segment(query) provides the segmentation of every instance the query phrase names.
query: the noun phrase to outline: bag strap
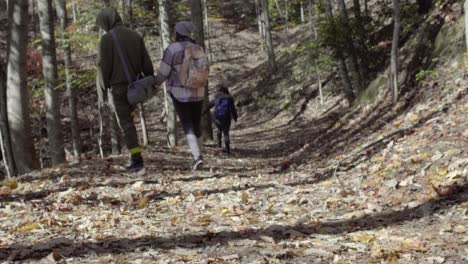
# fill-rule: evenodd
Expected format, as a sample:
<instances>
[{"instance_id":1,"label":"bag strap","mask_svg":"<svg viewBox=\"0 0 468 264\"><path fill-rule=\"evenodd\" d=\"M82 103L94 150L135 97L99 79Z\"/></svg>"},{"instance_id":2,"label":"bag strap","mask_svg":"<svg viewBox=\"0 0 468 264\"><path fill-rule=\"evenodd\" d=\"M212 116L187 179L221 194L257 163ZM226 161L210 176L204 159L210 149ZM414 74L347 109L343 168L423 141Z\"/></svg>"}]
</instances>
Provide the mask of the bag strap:
<instances>
[{"instance_id":1,"label":"bag strap","mask_svg":"<svg viewBox=\"0 0 468 264\"><path fill-rule=\"evenodd\" d=\"M110 32L116 47L121 61L122 66L128 82L128 84L131 84L132 82L129 71L128 66L125 60L120 44L116 34L114 30L111 30Z\"/></svg>"}]
</instances>

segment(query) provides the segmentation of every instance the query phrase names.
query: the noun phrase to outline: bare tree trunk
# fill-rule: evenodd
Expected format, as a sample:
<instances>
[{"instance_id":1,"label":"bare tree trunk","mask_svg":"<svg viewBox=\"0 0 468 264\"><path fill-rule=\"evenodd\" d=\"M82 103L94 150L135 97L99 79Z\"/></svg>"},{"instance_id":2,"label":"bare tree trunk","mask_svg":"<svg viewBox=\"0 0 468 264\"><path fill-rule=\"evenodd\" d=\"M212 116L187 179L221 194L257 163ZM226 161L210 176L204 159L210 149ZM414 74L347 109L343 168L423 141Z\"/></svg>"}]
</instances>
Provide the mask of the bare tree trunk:
<instances>
[{"instance_id":1,"label":"bare tree trunk","mask_svg":"<svg viewBox=\"0 0 468 264\"><path fill-rule=\"evenodd\" d=\"M127 22L130 28L133 29L134 27L133 9L133 7L132 0L127 0Z\"/></svg>"},{"instance_id":2,"label":"bare tree trunk","mask_svg":"<svg viewBox=\"0 0 468 264\"><path fill-rule=\"evenodd\" d=\"M318 69L318 65L317 60L320 60L320 52L318 52L318 59L314 59L316 58L314 57L313 65L314 63L315 70L318 80L318 86L319 92L320 104L324 104L323 94L322 89L322 82L319 67ZM317 41L318 41L318 33L313 23L311 23L312 29L314 33L314 40Z\"/></svg>"},{"instance_id":3,"label":"bare tree trunk","mask_svg":"<svg viewBox=\"0 0 468 264\"><path fill-rule=\"evenodd\" d=\"M196 42L201 46L205 48L204 34L203 25L204 25L203 20L203 12L202 7L201 0L191 0L191 13L192 11L191 19L193 24L197 31L196 36ZM209 139L213 139L213 134L211 120L211 116L208 112L202 116L202 125L201 123L202 129L203 139L205 140ZM203 108L206 108L209 102L208 83L207 84L205 90L204 100L203 104Z\"/></svg>"},{"instance_id":4,"label":"bare tree trunk","mask_svg":"<svg viewBox=\"0 0 468 264\"><path fill-rule=\"evenodd\" d=\"M39 164L33 138L31 132L31 124L29 110L30 101L27 86L26 59L26 55L28 39L28 24L29 20L28 11L28 0L9 0L10 15L10 37L8 57L7 84L7 103L8 119L11 138L11 144L13 152L13 158L15 162L18 174L22 174L39 168Z\"/></svg>"},{"instance_id":5,"label":"bare tree trunk","mask_svg":"<svg viewBox=\"0 0 468 264\"><path fill-rule=\"evenodd\" d=\"M270 69L272 73L276 72L277 68L272 39L270 24L270 20L268 6L268 1L266 0L261 0L262 2L262 16L264 20L265 24L265 45L267 49L268 54L268 58Z\"/></svg>"},{"instance_id":6,"label":"bare tree trunk","mask_svg":"<svg viewBox=\"0 0 468 264\"><path fill-rule=\"evenodd\" d=\"M140 117L140 121L142 130L142 134L143 146L148 146L149 142L147 128L145 114L144 110L144 106L143 104L139 104L138 106Z\"/></svg>"},{"instance_id":7,"label":"bare tree trunk","mask_svg":"<svg viewBox=\"0 0 468 264\"><path fill-rule=\"evenodd\" d=\"M277 11L280 17L284 19L283 12L282 14L281 7L279 5L278 0L273 0L275 1L275 5L277 9Z\"/></svg>"},{"instance_id":8,"label":"bare tree trunk","mask_svg":"<svg viewBox=\"0 0 468 264\"><path fill-rule=\"evenodd\" d=\"M72 9L73 23L76 23L78 18L78 12L79 14L78 8L78 4L77 6L76 0L72 0Z\"/></svg>"},{"instance_id":9,"label":"bare tree trunk","mask_svg":"<svg viewBox=\"0 0 468 264\"><path fill-rule=\"evenodd\" d=\"M166 82L163 85L164 92L164 96L165 110L167 116L166 120L167 142L167 147L173 147L177 146L177 141L176 112L172 101L168 93ZM172 3L171 1L163 0L158 0L159 6L159 11L160 25L162 45L161 49L162 53L170 44L171 24L171 16L170 12Z\"/></svg>"},{"instance_id":10,"label":"bare tree trunk","mask_svg":"<svg viewBox=\"0 0 468 264\"><path fill-rule=\"evenodd\" d=\"M60 96L57 90L56 91L58 77L57 68L56 51L54 23L51 0L38 0L38 4L42 43L43 65L43 69L45 81L46 82L44 91L45 95L47 128L50 154L52 161L52 165L56 165L66 162L65 157L62 130L60 111Z\"/></svg>"},{"instance_id":11,"label":"bare tree trunk","mask_svg":"<svg viewBox=\"0 0 468 264\"><path fill-rule=\"evenodd\" d=\"M255 0L256 9L258 24L258 28L261 39L260 44L263 52L264 51L266 50L265 43L265 23L263 18L263 14L261 4L262 6L261 0Z\"/></svg>"},{"instance_id":12,"label":"bare tree trunk","mask_svg":"<svg viewBox=\"0 0 468 264\"><path fill-rule=\"evenodd\" d=\"M304 5L304 1L301 0L300 3L300 7L301 23L304 24L305 22L305 18Z\"/></svg>"},{"instance_id":13,"label":"bare tree trunk","mask_svg":"<svg viewBox=\"0 0 468 264\"><path fill-rule=\"evenodd\" d=\"M209 18L208 13L207 0L202 0L203 9L204 13L205 31L204 29L205 35L205 39L207 43L207 51L210 64L212 61L212 57L211 40Z\"/></svg>"},{"instance_id":14,"label":"bare tree trunk","mask_svg":"<svg viewBox=\"0 0 468 264\"><path fill-rule=\"evenodd\" d=\"M347 100L348 100L350 106L355 99L355 96L352 85L347 68L344 55L343 54L339 49L335 52L337 53L338 63L338 68L343 84L343 91ZM328 17L329 17L331 21L334 21L331 0L326 0L325 9Z\"/></svg>"},{"instance_id":15,"label":"bare tree trunk","mask_svg":"<svg viewBox=\"0 0 468 264\"><path fill-rule=\"evenodd\" d=\"M72 57L71 48L69 44L68 27L68 15L66 5L66 0L56 0L56 5L57 13L60 19L61 26L62 42L62 48L64 52L65 71L66 79L66 86L67 90L71 124L71 129L73 152L76 159L80 161L81 149L80 130L78 121L77 106L77 102L76 89L72 85L72 75L70 71L72 67Z\"/></svg>"},{"instance_id":16,"label":"bare tree trunk","mask_svg":"<svg viewBox=\"0 0 468 264\"><path fill-rule=\"evenodd\" d=\"M6 171L9 178L16 175L16 167L14 162L11 142L11 138L8 121L7 110L7 106L6 95L7 89L6 85L7 79L5 68L3 62L0 66L0 140L3 160L5 165Z\"/></svg>"},{"instance_id":17,"label":"bare tree trunk","mask_svg":"<svg viewBox=\"0 0 468 264\"><path fill-rule=\"evenodd\" d=\"M120 134L121 136L121 131L118 124L117 118L115 113L110 106L113 104L112 99L111 93L109 89L105 89L107 90L107 96L108 100L106 110L107 114L108 112L108 117L109 127L111 138L111 150L113 155L117 155L121 154L121 148L122 150Z\"/></svg>"},{"instance_id":18,"label":"bare tree trunk","mask_svg":"<svg viewBox=\"0 0 468 264\"><path fill-rule=\"evenodd\" d=\"M392 44L391 57L391 65L390 84L393 96L393 104L396 104L398 101L399 90L398 81L398 73L399 69L398 56L399 45L400 27L400 0L393 0L394 14L394 27Z\"/></svg>"},{"instance_id":19,"label":"bare tree trunk","mask_svg":"<svg viewBox=\"0 0 468 264\"><path fill-rule=\"evenodd\" d=\"M355 17L355 22L357 30L357 40L359 47L359 56L361 60L360 68L361 72L361 76L364 80L369 77L369 71L370 73L368 56L369 52L366 42L366 37L367 39L366 33L363 22L361 13L360 0L353 0L353 9Z\"/></svg>"},{"instance_id":20,"label":"bare tree trunk","mask_svg":"<svg viewBox=\"0 0 468 264\"><path fill-rule=\"evenodd\" d=\"M359 67L359 63L358 63L356 51L351 34L352 30L349 24L349 20L346 7L344 0L338 0L338 6L340 10L340 14L342 18L344 21L348 34L345 36L347 40L346 41L348 44L351 66L353 70L356 77L357 83L357 91L354 92L356 92L360 91L363 87L363 82L361 72Z\"/></svg>"},{"instance_id":21,"label":"bare tree trunk","mask_svg":"<svg viewBox=\"0 0 468 264\"><path fill-rule=\"evenodd\" d=\"M464 9L465 25L465 32L466 40L467 54L468 52L468 0L465 0L464 5Z\"/></svg>"},{"instance_id":22,"label":"bare tree trunk","mask_svg":"<svg viewBox=\"0 0 468 264\"><path fill-rule=\"evenodd\" d=\"M99 133L97 137L99 153L102 160L104 158L103 145L103 137L104 131L103 117L104 101L104 97L103 92L101 89L101 81L99 67L98 70L96 77L96 89L98 96L98 115L99 129ZM92 138L92 128L90 128L90 138Z\"/></svg>"}]
</instances>

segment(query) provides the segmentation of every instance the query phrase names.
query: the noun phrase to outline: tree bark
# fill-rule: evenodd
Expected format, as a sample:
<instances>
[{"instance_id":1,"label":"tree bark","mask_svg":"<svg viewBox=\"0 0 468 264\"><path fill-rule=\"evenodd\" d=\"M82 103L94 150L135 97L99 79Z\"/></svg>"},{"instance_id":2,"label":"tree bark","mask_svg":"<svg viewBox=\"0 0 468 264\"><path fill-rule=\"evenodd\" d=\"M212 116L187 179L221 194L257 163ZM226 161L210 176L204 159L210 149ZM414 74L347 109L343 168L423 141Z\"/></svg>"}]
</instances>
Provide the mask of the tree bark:
<instances>
[{"instance_id":1,"label":"tree bark","mask_svg":"<svg viewBox=\"0 0 468 264\"><path fill-rule=\"evenodd\" d=\"M265 41L265 26L264 28L265 23L263 17L262 7L262 3L261 0L255 0L256 9L258 24L258 28L261 40L260 43L263 52L264 51L266 50Z\"/></svg>"},{"instance_id":2,"label":"tree bark","mask_svg":"<svg viewBox=\"0 0 468 264\"><path fill-rule=\"evenodd\" d=\"M300 7L301 23L304 24L305 22L305 18L304 5L304 1L301 0L300 3Z\"/></svg>"},{"instance_id":3,"label":"tree bark","mask_svg":"<svg viewBox=\"0 0 468 264\"><path fill-rule=\"evenodd\" d=\"M168 93L166 82L163 85L165 111L167 116L166 121L167 143L167 147L173 147L177 146L177 130L176 121L177 121L175 108L173 103ZM159 6L159 15L160 23L161 39L162 43L161 52L162 52L170 45L171 23L172 19L170 11L172 10L172 1L164 0L158 0Z\"/></svg>"},{"instance_id":4,"label":"tree bark","mask_svg":"<svg viewBox=\"0 0 468 264\"><path fill-rule=\"evenodd\" d=\"M353 88L346 65L345 58L341 50L337 50L336 52L338 61L338 68L343 84L343 91L347 100L351 106L355 99L355 95L353 89ZM326 0L325 8L328 18L329 16L330 21L334 21L334 19L332 7L331 0Z\"/></svg>"},{"instance_id":5,"label":"tree bark","mask_svg":"<svg viewBox=\"0 0 468 264\"><path fill-rule=\"evenodd\" d=\"M18 173L22 174L39 168L39 164L33 138L31 132L31 124L29 110L30 101L27 86L26 61L26 55L28 39L28 24L29 20L28 11L28 0L9 0L10 15L10 37L8 57L7 82L7 102L8 120L10 131L13 156Z\"/></svg>"},{"instance_id":6,"label":"tree bark","mask_svg":"<svg viewBox=\"0 0 468 264\"><path fill-rule=\"evenodd\" d=\"M262 16L265 23L264 22L265 28L265 45L267 49L269 66L272 73L276 72L277 68L272 39L270 24L270 20L268 6L268 1L266 0L261 0L262 6Z\"/></svg>"},{"instance_id":7,"label":"tree bark","mask_svg":"<svg viewBox=\"0 0 468 264\"><path fill-rule=\"evenodd\" d=\"M133 9L133 5L132 0L127 0L127 22L130 28L132 29L134 28L134 24Z\"/></svg>"},{"instance_id":8,"label":"tree bark","mask_svg":"<svg viewBox=\"0 0 468 264\"><path fill-rule=\"evenodd\" d=\"M192 11L191 18L192 22L196 30L196 40L195 38L196 43L205 48L204 42L204 31L203 13L201 0L191 0L191 13ZM202 116L202 136L204 140L213 139L213 134L211 121L211 117L210 113L207 113ZM209 103L208 82L206 85L203 106L204 110Z\"/></svg>"},{"instance_id":9,"label":"tree bark","mask_svg":"<svg viewBox=\"0 0 468 264\"><path fill-rule=\"evenodd\" d=\"M466 52L468 53L468 0L465 0L464 5L464 10L465 24L465 28L466 44L466 48L467 48Z\"/></svg>"},{"instance_id":10,"label":"tree bark","mask_svg":"<svg viewBox=\"0 0 468 264\"><path fill-rule=\"evenodd\" d=\"M391 57L391 63L390 72L391 70L390 79L390 84L392 92L393 98L393 102L395 105L398 101L399 90L398 79L399 64L398 61L399 39L400 33L400 0L393 0L394 14L394 27L392 44Z\"/></svg>"},{"instance_id":11,"label":"tree bark","mask_svg":"<svg viewBox=\"0 0 468 264\"><path fill-rule=\"evenodd\" d=\"M65 157L60 110L60 95L57 89L57 83L58 77L57 68L56 49L54 23L51 0L38 0L38 5L42 44L43 68L43 72L45 80L45 87L44 91L45 95L47 129L49 145L49 153L52 160L52 165L56 165L66 162Z\"/></svg>"},{"instance_id":12,"label":"tree bark","mask_svg":"<svg viewBox=\"0 0 468 264\"><path fill-rule=\"evenodd\" d=\"M103 103L101 107L106 109L108 116L109 127L111 138L111 150L113 155L117 155L121 154L121 148L122 150L120 134L121 136L121 131L119 127L116 115L114 111L113 111L110 106L114 103L112 101L112 97L111 93L109 89L105 89L107 90L107 97L108 99L107 108ZM102 134L101 132L101 136L102 138Z\"/></svg>"},{"instance_id":13,"label":"tree bark","mask_svg":"<svg viewBox=\"0 0 468 264\"><path fill-rule=\"evenodd\" d=\"M147 129L146 119L145 114L144 105L140 103L138 106L140 116L140 121L142 132L142 140L143 146L148 146L149 142L148 134Z\"/></svg>"},{"instance_id":14,"label":"tree bark","mask_svg":"<svg viewBox=\"0 0 468 264\"><path fill-rule=\"evenodd\" d=\"M355 91L355 93L360 91L363 87L363 82L361 73L357 57L356 51L353 40L351 34L352 30L349 23L349 18L347 12L346 6L344 0L338 0L338 5L340 12L341 18L342 18L344 22L344 26L346 27L347 31L346 37L346 41L348 44L349 53L351 66L357 81L357 91Z\"/></svg>"},{"instance_id":15,"label":"tree bark","mask_svg":"<svg viewBox=\"0 0 468 264\"><path fill-rule=\"evenodd\" d=\"M70 113L71 127L71 137L72 141L73 153L76 159L80 161L81 149L80 130L79 126L77 110L77 102L76 89L72 85L72 76L71 72L72 66L72 57L71 48L69 44L68 25L68 15L66 5L66 0L56 0L56 7L58 16L59 16L61 28L62 48L64 52L65 73L66 77L66 86L68 98L68 104Z\"/></svg>"},{"instance_id":16,"label":"tree bark","mask_svg":"<svg viewBox=\"0 0 468 264\"><path fill-rule=\"evenodd\" d=\"M16 175L16 168L13 156L10 131L8 122L6 98L7 87L6 86L7 78L5 68L3 62L0 66L0 136L2 155L7 174L9 178Z\"/></svg>"},{"instance_id":17,"label":"tree bark","mask_svg":"<svg viewBox=\"0 0 468 264\"><path fill-rule=\"evenodd\" d=\"M210 29L209 18L208 13L207 0L202 0L203 11L204 15L204 25L205 29L204 30L205 34L205 38L207 45L207 51L210 64L212 61L212 55Z\"/></svg>"}]
</instances>

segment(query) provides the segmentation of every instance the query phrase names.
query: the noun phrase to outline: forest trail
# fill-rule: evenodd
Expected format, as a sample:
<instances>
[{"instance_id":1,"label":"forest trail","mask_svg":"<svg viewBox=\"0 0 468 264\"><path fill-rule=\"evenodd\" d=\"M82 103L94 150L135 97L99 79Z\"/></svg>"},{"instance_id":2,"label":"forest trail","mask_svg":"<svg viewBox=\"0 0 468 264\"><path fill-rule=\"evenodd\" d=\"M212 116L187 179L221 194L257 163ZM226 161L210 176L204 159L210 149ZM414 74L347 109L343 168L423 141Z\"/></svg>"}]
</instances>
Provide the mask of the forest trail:
<instances>
[{"instance_id":1,"label":"forest trail","mask_svg":"<svg viewBox=\"0 0 468 264\"><path fill-rule=\"evenodd\" d=\"M127 158L123 156L84 160L81 164L43 170L20 177L7 188L1 188L0 201L7 208L0 213L0 261L22 260L26 263L55 263L54 259L68 263L379 263L462 263L468 261L467 240L468 189L465 182L454 185L466 172L468 142L466 114L468 110L466 80L459 83L449 79L434 99L420 104L415 98L422 95L411 94L403 104L393 107L386 101L363 108L344 109L332 97L316 117L304 122L296 122L280 117L261 123L255 122L255 113L241 113L239 124L235 124L232 137L233 155L227 156L209 142L205 144L205 165L203 171L189 171L190 155L183 139L179 147L170 150L165 147L165 126L159 122L158 109L149 108L150 146L145 149L146 174L142 176L126 176L119 167ZM241 82L248 82L261 65L261 51L252 32L223 28L227 34L215 39L214 66L220 73L213 82L214 86L223 79L232 79L234 96L251 96ZM230 42L231 36L242 41Z\"/></svg>"}]
</instances>

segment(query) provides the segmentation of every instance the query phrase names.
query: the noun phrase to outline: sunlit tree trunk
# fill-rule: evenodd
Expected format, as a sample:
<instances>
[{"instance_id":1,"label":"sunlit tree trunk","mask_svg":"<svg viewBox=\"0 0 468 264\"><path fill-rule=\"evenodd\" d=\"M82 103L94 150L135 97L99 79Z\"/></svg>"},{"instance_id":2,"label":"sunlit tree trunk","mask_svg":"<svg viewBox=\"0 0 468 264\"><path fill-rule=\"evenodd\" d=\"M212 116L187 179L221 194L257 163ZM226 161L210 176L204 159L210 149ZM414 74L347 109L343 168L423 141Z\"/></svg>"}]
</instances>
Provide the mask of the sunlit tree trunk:
<instances>
[{"instance_id":1,"label":"sunlit tree trunk","mask_svg":"<svg viewBox=\"0 0 468 264\"><path fill-rule=\"evenodd\" d=\"M31 125L29 109L30 102L27 86L26 61L26 55L28 39L28 24L29 20L28 11L28 0L9 0L9 9L11 10L9 19L10 25L10 36L8 58L7 81L7 106L8 118L13 156L18 173L22 174L39 168L39 163L31 131Z\"/></svg>"},{"instance_id":2,"label":"sunlit tree trunk","mask_svg":"<svg viewBox=\"0 0 468 264\"><path fill-rule=\"evenodd\" d=\"M47 131L49 144L49 153L52 160L52 165L57 165L66 161L65 157L60 110L60 95L57 89L58 78L56 52L56 48L53 16L51 0L38 0L38 5L40 25L40 29L42 42L43 70L45 81L45 87L44 91L45 95Z\"/></svg>"},{"instance_id":3,"label":"sunlit tree trunk","mask_svg":"<svg viewBox=\"0 0 468 264\"><path fill-rule=\"evenodd\" d=\"M58 16L60 20L61 27L62 43L62 48L64 52L65 73L66 79L66 86L68 98L68 104L70 113L71 127L71 135L73 151L74 156L78 160L80 159L81 151L80 129L79 126L77 110L77 103L76 88L72 87L72 75L71 71L72 65L72 56L71 49L69 41L68 24L68 14L66 6L66 0L56 0L56 7Z\"/></svg>"},{"instance_id":4,"label":"sunlit tree trunk","mask_svg":"<svg viewBox=\"0 0 468 264\"><path fill-rule=\"evenodd\" d=\"M196 29L196 42L200 45L205 48L204 33L203 11L202 6L201 0L191 0L191 18L192 22ZM202 116L202 125L201 123L202 129L203 139L205 140L209 139L213 139L213 136L211 120L211 116L208 112ZM208 82L205 91L204 101L203 104L203 108L206 108L209 102Z\"/></svg>"},{"instance_id":5,"label":"sunlit tree trunk","mask_svg":"<svg viewBox=\"0 0 468 264\"><path fill-rule=\"evenodd\" d=\"M350 104L355 100L355 96L352 85L347 68L345 58L341 50L337 50L336 52L338 61L338 70L342 80L343 84L343 88L342 88L346 98ZM334 21L333 11L332 7L331 0L326 0L325 3L325 10L327 15L330 20L330 21Z\"/></svg>"},{"instance_id":6,"label":"sunlit tree trunk","mask_svg":"<svg viewBox=\"0 0 468 264\"><path fill-rule=\"evenodd\" d=\"M174 147L177 145L176 112L172 101L168 93L166 83L163 84L164 94L164 100L166 116L167 145L169 147ZM160 28L162 44L161 50L162 52L170 45L171 23L171 14L170 14L172 2L169 0L158 0L159 8Z\"/></svg>"},{"instance_id":7,"label":"sunlit tree trunk","mask_svg":"<svg viewBox=\"0 0 468 264\"><path fill-rule=\"evenodd\" d=\"M0 142L3 160L6 170L8 178L16 175L16 167L14 162L13 155L9 125L8 123L6 94L7 90L6 84L7 80L5 65L3 62L0 66Z\"/></svg>"},{"instance_id":8,"label":"sunlit tree trunk","mask_svg":"<svg viewBox=\"0 0 468 264\"><path fill-rule=\"evenodd\" d=\"M468 54L468 0L465 0L464 7L465 26L466 45L467 50L466 51Z\"/></svg>"},{"instance_id":9,"label":"sunlit tree trunk","mask_svg":"<svg viewBox=\"0 0 468 264\"><path fill-rule=\"evenodd\" d=\"M264 22L262 14L261 1L262 0L255 0L256 13L258 26L258 30L260 35L261 43L262 50L265 50L265 37Z\"/></svg>"},{"instance_id":10,"label":"sunlit tree trunk","mask_svg":"<svg viewBox=\"0 0 468 264\"><path fill-rule=\"evenodd\" d=\"M394 14L394 27L392 44L391 57L391 64L390 71L391 69L390 79L390 83L393 96L393 103L396 104L398 100L399 89L398 82L398 73L399 69L398 56L399 45L400 27L400 0L393 0Z\"/></svg>"},{"instance_id":11,"label":"sunlit tree trunk","mask_svg":"<svg viewBox=\"0 0 468 264\"><path fill-rule=\"evenodd\" d=\"M207 46L207 51L210 64L212 61L212 55L211 42L210 27L208 11L207 0L202 0L203 9L204 13L204 22L205 22L204 26L205 38Z\"/></svg>"},{"instance_id":12,"label":"sunlit tree trunk","mask_svg":"<svg viewBox=\"0 0 468 264\"><path fill-rule=\"evenodd\" d=\"M276 62L273 45L272 40L269 12L268 5L268 1L266 0L261 0L262 12L262 16L264 21L265 39L265 44L267 51L268 55L268 59L270 70L272 73L276 72L277 67Z\"/></svg>"}]
</instances>

